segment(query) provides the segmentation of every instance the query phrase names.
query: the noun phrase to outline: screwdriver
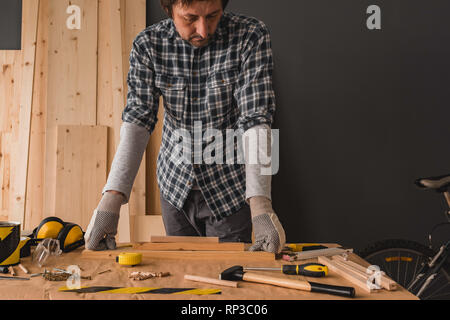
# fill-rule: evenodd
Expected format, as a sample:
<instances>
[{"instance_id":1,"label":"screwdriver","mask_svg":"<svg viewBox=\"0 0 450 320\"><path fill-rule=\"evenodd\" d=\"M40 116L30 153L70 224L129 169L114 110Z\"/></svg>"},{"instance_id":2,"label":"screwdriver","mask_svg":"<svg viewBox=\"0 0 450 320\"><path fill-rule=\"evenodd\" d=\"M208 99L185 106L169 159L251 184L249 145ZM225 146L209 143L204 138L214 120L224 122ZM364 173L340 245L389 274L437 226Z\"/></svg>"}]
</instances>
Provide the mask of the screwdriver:
<instances>
[{"instance_id":1,"label":"screwdriver","mask_svg":"<svg viewBox=\"0 0 450 320\"><path fill-rule=\"evenodd\" d=\"M284 265L280 268L253 267L245 268L243 270L266 271L280 271L285 274L292 275L300 275L312 277L322 277L328 275L328 269L325 265L317 263L306 263L308 264L296 265Z\"/></svg>"}]
</instances>

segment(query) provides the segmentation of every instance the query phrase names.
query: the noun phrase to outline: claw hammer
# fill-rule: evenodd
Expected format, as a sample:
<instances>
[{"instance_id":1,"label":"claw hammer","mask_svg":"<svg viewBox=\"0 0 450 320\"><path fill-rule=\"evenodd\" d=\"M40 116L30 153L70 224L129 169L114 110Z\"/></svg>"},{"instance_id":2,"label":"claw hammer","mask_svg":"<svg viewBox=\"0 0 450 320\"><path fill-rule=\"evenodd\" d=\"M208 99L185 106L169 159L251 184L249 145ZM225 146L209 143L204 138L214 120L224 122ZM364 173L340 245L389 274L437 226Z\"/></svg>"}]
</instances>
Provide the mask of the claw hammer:
<instances>
[{"instance_id":1,"label":"claw hammer","mask_svg":"<svg viewBox=\"0 0 450 320\"><path fill-rule=\"evenodd\" d=\"M245 272L243 266L238 265L227 269L220 274L220 280L241 281L245 281L268 284L283 287L295 289L312 292L323 293L347 297L353 298L355 295L355 289L351 287L330 285L294 279L287 279L269 276L256 273Z\"/></svg>"}]
</instances>

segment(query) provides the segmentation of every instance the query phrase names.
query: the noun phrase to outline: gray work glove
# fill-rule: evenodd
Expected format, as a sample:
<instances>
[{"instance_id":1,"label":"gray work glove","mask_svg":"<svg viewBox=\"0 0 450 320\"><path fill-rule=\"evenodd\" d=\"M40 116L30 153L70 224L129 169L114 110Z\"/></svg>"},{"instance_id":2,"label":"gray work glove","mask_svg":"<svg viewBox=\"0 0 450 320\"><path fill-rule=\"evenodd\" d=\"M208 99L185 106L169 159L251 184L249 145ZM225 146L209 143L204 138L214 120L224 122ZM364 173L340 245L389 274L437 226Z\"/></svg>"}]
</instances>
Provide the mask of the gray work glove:
<instances>
[{"instance_id":1,"label":"gray work glove","mask_svg":"<svg viewBox=\"0 0 450 320\"><path fill-rule=\"evenodd\" d=\"M252 215L252 220L254 236L254 244L249 249L249 251L265 251L275 253L279 253L284 248L286 240L285 232L277 216L273 211L270 200L264 197L254 197L250 199L250 204Z\"/></svg>"},{"instance_id":2,"label":"gray work glove","mask_svg":"<svg viewBox=\"0 0 450 320\"><path fill-rule=\"evenodd\" d=\"M112 250L116 249L116 244L115 237L117 233L117 229L120 213L120 208L125 198L120 194L116 194L109 192L105 192L96 210L95 209L85 234L85 246L87 249L96 251L103 250Z\"/></svg>"}]
</instances>

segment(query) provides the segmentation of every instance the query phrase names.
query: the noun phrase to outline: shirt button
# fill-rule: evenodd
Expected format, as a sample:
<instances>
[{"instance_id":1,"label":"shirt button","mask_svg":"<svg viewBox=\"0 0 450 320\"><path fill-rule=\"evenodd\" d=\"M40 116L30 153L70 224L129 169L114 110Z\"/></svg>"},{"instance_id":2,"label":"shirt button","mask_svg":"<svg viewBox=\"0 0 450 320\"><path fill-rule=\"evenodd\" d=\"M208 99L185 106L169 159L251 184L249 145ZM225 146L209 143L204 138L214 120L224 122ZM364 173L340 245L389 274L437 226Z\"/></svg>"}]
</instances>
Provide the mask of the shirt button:
<instances>
[{"instance_id":1,"label":"shirt button","mask_svg":"<svg viewBox=\"0 0 450 320\"><path fill-rule=\"evenodd\" d=\"M187 185L190 186L193 184L190 182L188 182Z\"/></svg>"},{"instance_id":2,"label":"shirt button","mask_svg":"<svg viewBox=\"0 0 450 320\"><path fill-rule=\"evenodd\" d=\"M196 76L198 75L198 72L193 72L193 75Z\"/></svg>"},{"instance_id":3,"label":"shirt button","mask_svg":"<svg viewBox=\"0 0 450 320\"><path fill-rule=\"evenodd\" d=\"M193 101L197 101L198 99L199 98L195 97L194 96Z\"/></svg>"}]
</instances>

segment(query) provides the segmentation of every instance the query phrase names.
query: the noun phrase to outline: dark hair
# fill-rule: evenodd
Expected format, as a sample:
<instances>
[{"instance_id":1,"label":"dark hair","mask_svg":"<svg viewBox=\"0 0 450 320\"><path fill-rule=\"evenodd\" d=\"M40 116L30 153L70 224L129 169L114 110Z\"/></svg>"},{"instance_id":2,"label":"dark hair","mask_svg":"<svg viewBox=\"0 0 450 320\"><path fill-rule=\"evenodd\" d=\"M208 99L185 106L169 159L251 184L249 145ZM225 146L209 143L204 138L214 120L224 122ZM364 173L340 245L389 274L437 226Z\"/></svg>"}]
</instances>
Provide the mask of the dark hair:
<instances>
[{"instance_id":1,"label":"dark hair","mask_svg":"<svg viewBox=\"0 0 450 320\"><path fill-rule=\"evenodd\" d=\"M211 1L209 0L160 0L160 3L163 9L167 12L170 17L172 17L172 8L176 3L181 2L182 5L189 5L193 3L195 1ZM224 11L226 7L229 1L230 0L222 0L222 5Z\"/></svg>"}]
</instances>

